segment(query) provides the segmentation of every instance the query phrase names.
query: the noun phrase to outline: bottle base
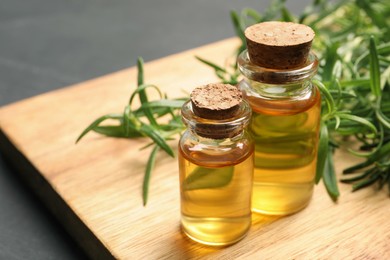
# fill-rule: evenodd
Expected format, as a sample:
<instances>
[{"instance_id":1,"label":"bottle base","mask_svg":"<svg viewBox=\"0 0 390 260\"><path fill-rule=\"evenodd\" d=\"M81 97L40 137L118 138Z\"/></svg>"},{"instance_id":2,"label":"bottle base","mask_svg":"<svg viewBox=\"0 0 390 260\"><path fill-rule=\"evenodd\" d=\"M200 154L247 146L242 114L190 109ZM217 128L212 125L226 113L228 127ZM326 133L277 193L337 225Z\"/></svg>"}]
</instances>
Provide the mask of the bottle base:
<instances>
[{"instance_id":1,"label":"bottle base","mask_svg":"<svg viewBox=\"0 0 390 260\"><path fill-rule=\"evenodd\" d=\"M194 217L182 216L182 225L181 225L183 233L192 240L199 243L210 246L215 246L219 247L228 246L238 242L244 238L247 234L250 228L251 224L251 217L229 218L202 218Z\"/></svg>"},{"instance_id":2,"label":"bottle base","mask_svg":"<svg viewBox=\"0 0 390 260\"><path fill-rule=\"evenodd\" d=\"M293 214L305 208L310 202L312 196L314 183L310 182L311 183L254 183L252 205L252 212L268 215L278 215L280 216Z\"/></svg>"},{"instance_id":3,"label":"bottle base","mask_svg":"<svg viewBox=\"0 0 390 260\"><path fill-rule=\"evenodd\" d=\"M271 210L259 208L252 208L252 212L264 215L277 216L285 216L294 214L302 210L307 207L310 202L310 200L307 201L307 202L299 207L293 209L275 210Z\"/></svg>"}]
</instances>

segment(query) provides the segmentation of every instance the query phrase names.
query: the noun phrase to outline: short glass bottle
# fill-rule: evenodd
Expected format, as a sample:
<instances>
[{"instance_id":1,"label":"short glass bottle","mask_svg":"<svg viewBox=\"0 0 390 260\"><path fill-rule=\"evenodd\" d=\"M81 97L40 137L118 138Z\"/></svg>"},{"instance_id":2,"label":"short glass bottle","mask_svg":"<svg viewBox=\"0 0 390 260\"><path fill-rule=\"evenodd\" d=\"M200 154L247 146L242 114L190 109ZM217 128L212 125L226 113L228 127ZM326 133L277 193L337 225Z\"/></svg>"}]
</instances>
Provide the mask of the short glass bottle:
<instances>
[{"instance_id":1,"label":"short glass bottle","mask_svg":"<svg viewBox=\"0 0 390 260\"><path fill-rule=\"evenodd\" d=\"M182 108L182 119L187 127L179 142L179 160L181 207L181 223L184 233L193 240L206 245L221 246L232 244L242 239L248 231L251 225L251 204L253 173L253 142L246 129L251 117L251 110L247 102L242 101L237 113L231 118L220 120L202 118L194 114L191 102L187 101Z\"/></svg>"},{"instance_id":2,"label":"short glass bottle","mask_svg":"<svg viewBox=\"0 0 390 260\"><path fill-rule=\"evenodd\" d=\"M238 57L238 66L244 78L239 85L244 97L250 104L253 111L251 123L249 127L255 142L255 161L253 195L252 201L253 211L266 214L277 215L284 215L294 213L304 208L309 202L312 196L316 167L320 117L320 108L321 100L319 90L311 81L317 70L318 60L314 54L310 53L307 62L303 67L291 69L268 69L251 63L247 50Z\"/></svg>"}]
</instances>

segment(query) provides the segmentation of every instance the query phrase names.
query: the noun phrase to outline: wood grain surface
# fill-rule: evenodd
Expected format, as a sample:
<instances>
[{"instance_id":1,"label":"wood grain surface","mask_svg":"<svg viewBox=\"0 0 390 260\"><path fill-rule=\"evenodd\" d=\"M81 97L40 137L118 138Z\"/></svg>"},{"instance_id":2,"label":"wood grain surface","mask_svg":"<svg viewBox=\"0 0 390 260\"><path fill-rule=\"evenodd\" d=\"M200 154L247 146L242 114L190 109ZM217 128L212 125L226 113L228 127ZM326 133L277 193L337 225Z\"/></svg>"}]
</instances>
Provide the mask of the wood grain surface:
<instances>
[{"instance_id":1,"label":"wood grain surface","mask_svg":"<svg viewBox=\"0 0 390 260\"><path fill-rule=\"evenodd\" d=\"M184 237L179 228L180 209L177 161L162 153L158 155L156 167L151 178L149 201L147 207L142 206L142 183L145 166L150 150L140 150L148 141L144 139L128 140L102 137L96 134L89 134L77 146L74 142L82 130L97 117L110 112L122 112L131 92L136 87L136 68L132 68L5 106L0 109L0 147L6 158L12 162L20 174L31 186L92 258L145 259L390 259L390 202L387 190L378 191L371 187L355 193L350 192L351 186L340 184L341 196L338 203L332 203L321 183L316 187L313 198L309 206L300 212L283 218L258 215L253 215L253 225L247 237L238 243L226 248L215 248L199 245ZM160 86L171 97L183 96L182 90L189 91L196 86L217 81L212 70L196 61L195 54L223 65L226 57L231 56L238 42L235 38L223 41L148 63L145 67L146 82ZM337 173L357 160L344 152L335 155Z\"/></svg>"}]
</instances>

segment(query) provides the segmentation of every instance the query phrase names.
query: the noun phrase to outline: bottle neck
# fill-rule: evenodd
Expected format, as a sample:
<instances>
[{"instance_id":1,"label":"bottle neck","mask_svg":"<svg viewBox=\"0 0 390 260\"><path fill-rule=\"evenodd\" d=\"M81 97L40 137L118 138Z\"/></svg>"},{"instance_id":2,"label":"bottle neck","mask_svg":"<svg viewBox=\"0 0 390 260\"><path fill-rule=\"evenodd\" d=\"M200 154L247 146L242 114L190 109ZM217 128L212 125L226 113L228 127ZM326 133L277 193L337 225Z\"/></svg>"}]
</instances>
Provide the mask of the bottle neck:
<instances>
[{"instance_id":1,"label":"bottle neck","mask_svg":"<svg viewBox=\"0 0 390 260\"><path fill-rule=\"evenodd\" d=\"M312 85L311 81L307 80L302 82L291 84L269 84L252 80L245 78L240 84L240 88L246 93L251 93L252 96L258 96L272 98L291 98L300 96L304 96L312 90Z\"/></svg>"},{"instance_id":2,"label":"bottle neck","mask_svg":"<svg viewBox=\"0 0 390 260\"><path fill-rule=\"evenodd\" d=\"M245 78L241 85L244 91L249 89L254 95L259 95L263 97L278 98L288 98L305 95L311 90L312 86L311 79L317 71L318 65L318 58L312 53L310 53L307 63L301 68L289 69L273 69L261 67L252 63L249 58L247 50L244 50L239 56L237 62L241 72Z\"/></svg>"},{"instance_id":3,"label":"bottle neck","mask_svg":"<svg viewBox=\"0 0 390 260\"><path fill-rule=\"evenodd\" d=\"M249 104L243 100L237 113L234 117L226 119L220 120L210 119L206 119L199 117L194 114L192 110L192 106L190 100L183 105L181 112L182 114L182 119L184 123L188 128L192 132L202 138L221 140L230 138L234 138L242 134L245 128L249 123L251 116L251 110Z\"/></svg>"}]
</instances>

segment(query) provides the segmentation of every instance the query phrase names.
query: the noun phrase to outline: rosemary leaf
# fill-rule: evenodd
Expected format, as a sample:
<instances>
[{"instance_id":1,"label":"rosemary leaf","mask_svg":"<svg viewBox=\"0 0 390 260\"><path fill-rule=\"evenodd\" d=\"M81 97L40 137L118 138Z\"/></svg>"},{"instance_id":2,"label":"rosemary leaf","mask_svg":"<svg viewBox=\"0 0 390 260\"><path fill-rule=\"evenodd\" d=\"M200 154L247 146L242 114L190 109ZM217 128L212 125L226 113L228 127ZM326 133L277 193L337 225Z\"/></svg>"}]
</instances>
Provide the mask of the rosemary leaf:
<instances>
[{"instance_id":1,"label":"rosemary leaf","mask_svg":"<svg viewBox=\"0 0 390 260\"><path fill-rule=\"evenodd\" d=\"M335 65L338 59L338 56L337 51L340 45L340 43L339 42L335 42L328 46L326 51L325 52L325 65L323 66L322 79L324 81L329 81L331 80L334 73L334 71Z\"/></svg>"},{"instance_id":2,"label":"rosemary leaf","mask_svg":"<svg viewBox=\"0 0 390 260\"><path fill-rule=\"evenodd\" d=\"M217 168L208 168L199 166L184 180L183 185L184 189L187 190L210 189L223 187L229 184L233 177L234 170L234 166L225 167Z\"/></svg>"},{"instance_id":3,"label":"rosemary leaf","mask_svg":"<svg viewBox=\"0 0 390 260\"><path fill-rule=\"evenodd\" d=\"M142 133L141 135L138 131L132 130L131 130L127 133L126 134L124 128L122 125L114 126L110 126L97 126L93 128L93 131L100 134L111 137L127 137L129 138L142 137Z\"/></svg>"},{"instance_id":4,"label":"rosemary leaf","mask_svg":"<svg viewBox=\"0 0 390 260\"><path fill-rule=\"evenodd\" d=\"M340 194L339 191L337 183L336 174L334 169L333 156L332 149L328 149L328 154L326 159L325 166L323 174L323 180L327 191L333 201L337 201L338 198Z\"/></svg>"},{"instance_id":5,"label":"rosemary leaf","mask_svg":"<svg viewBox=\"0 0 390 260\"><path fill-rule=\"evenodd\" d=\"M318 156L316 170L315 182L317 185L323 175L324 170L326 161L327 159L329 147L329 143L328 130L326 124L322 122L321 125L320 130L320 134L318 152Z\"/></svg>"},{"instance_id":6,"label":"rosemary leaf","mask_svg":"<svg viewBox=\"0 0 390 260\"><path fill-rule=\"evenodd\" d=\"M296 19L290 12L286 7L282 7L281 10L282 21L289 22L295 22L296 20Z\"/></svg>"},{"instance_id":7,"label":"rosemary leaf","mask_svg":"<svg viewBox=\"0 0 390 260\"><path fill-rule=\"evenodd\" d=\"M376 111L376 116L383 126L389 129L390 129L390 118L389 118L383 114L381 110L378 108Z\"/></svg>"},{"instance_id":8,"label":"rosemary leaf","mask_svg":"<svg viewBox=\"0 0 390 260\"><path fill-rule=\"evenodd\" d=\"M142 88L141 89L138 93L139 95L139 99L141 103L142 104L148 102L148 98L144 87L143 89L144 79L144 62L142 58L138 58L137 64L138 72L137 82L138 84L138 88ZM144 112L151 125L156 126L157 126L157 123L152 113L149 109L145 109ZM131 102L132 101L128 102L131 103Z\"/></svg>"},{"instance_id":9,"label":"rosemary leaf","mask_svg":"<svg viewBox=\"0 0 390 260\"><path fill-rule=\"evenodd\" d=\"M132 94L129 101L129 105L132 105L133 102L135 97L138 95L141 97L141 96L146 94L145 91L146 89L151 88L155 89L158 93L161 99L163 96L163 95L159 88L157 86L149 84L142 84L138 86L138 87ZM148 103L148 99L146 98L144 99L142 99L141 104L142 106L144 103ZM147 113L145 113L151 110L145 109L144 109L144 113L147 117Z\"/></svg>"},{"instance_id":10,"label":"rosemary leaf","mask_svg":"<svg viewBox=\"0 0 390 260\"><path fill-rule=\"evenodd\" d=\"M159 145L155 145L149 157L146 167L143 183L143 188L142 192L143 196L143 205L146 206L148 199L149 188L150 178L151 174L155 164L156 158L157 153L159 149Z\"/></svg>"},{"instance_id":11,"label":"rosemary leaf","mask_svg":"<svg viewBox=\"0 0 390 260\"><path fill-rule=\"evenodd\" d=\"M390 142L386 142L388 143L382 145L382 147L373 154L367 158L367 160L361 163L355 165L348 168L344 169L343 173L348 174L348 173L352 173L369 166L376 162L378 162L382 159L387 156L390 156Z\"/></svg>"},{"instance_id":12,"label":"rosemary leaf","mask_svg":"<svg viewBox=\"0 0 390 260\"><path fill-rule=\"evenodd\" d=\"M377 172L373 174L373 175L366 179L358 183L352 185L352 191L356 191L360 189L368 186L371 185L376 182L379 178L379 172Z\"/></svg>"},{"instance_id":13,"label":"rosemary leaf","mask_svg":"<svg viewBox=\"0 0 390 260\"><path fill-rule=\"evenodd\" d=\"M231 21L232 19L234 29L236 34L241 40L244 43L246 39L244 33L244 29L242 25L242 23L240 17L237 13L238 12L233 11L231 13L230 11Z\"/></svg>"},{"instance_id":14,"label":"rosemary leaf","mask_svg":"<svg viewBox=\"0 0 390 260\"><path fill-rule=\"evenodd\" d=\"M80 135L77 139L76 142L77 143L89 132L98 126L99 124L108 119L114 119L119 120L123 118L123 115L119 114L108 114L103 116L102 116L97 119L88 126Z\"/></svg>"},{"instance_id":15,"label":"rosemary leaf","mask_svg":"<svg viewBox=\"0 0 390 260\"><path fill-rule=\"evenodd\" d=\"M359 79L346 80L340 81L340 82L341 87L345 87L343 88L350 87L370 87L370 79L363 79L361 78Z\"/></svg>"},{"instance_id":16,"label":"rosemary leaf","mask_svg":"<svg viewBox=\"0 0 390 260\"><path fill-rule=\"evenodd\" d=\"M323 95L324 95L328 110L328 114L329 114L333 113L336 107L335 104L334 100L331 94L328 89L327 89L323 83L316 79L314 79L313 82L320 90Z\"/></svg>"},{"instance_id":17,"label":"rosemary leaf","mask_svg":"<svg viewBox=\"0 0 390 260\"><path fill-rule=\"evenodd\" d=\"M218 71L225 73L227 73L227 71L223 68L212 62L204 59L200 57L196 56L194 57L197 59L201 62L215 69L216 73Z\"/></svg>"},{"instance_id":18,"label":"rosemary leaf","mask_svg":"<svg viewBox=\"0 0 390 260\"><path fill-rule=\"evenodd\" d=\"M347 119L353 121L354 121L365 126L375 133L375 134L378 132L374 124L373 124L368 120L364 118L360 117L350 114L338 113L337 115L342 119Z\"/></svg>"},{"instance_id":19,"label":"rosemary leaf","mask_svg":"<svg viewBox=\"0 0 390 260\"><path fill-rule=\"evenodd\" d=\"M175 156L173 151L171 147L167 144L165 140L157 130L156 130L151 126L146 124L142 124L139 130L141 133L149 137L162 149L169 155L172 157L174 157Z\"/></svg>"},{"instance_id":20,"label":"rosemary leaf","mask_svg":"<svg viewBox=\"0 0 390 260\"><path fill-rule=\"evenodd\" d=\"M380 72L379 65L378 56L375 41L373 37L371 35L370 40L370 76L371 82L370 80L372 92L377 98L381 96Z\"/></svg>"},{"instance_id":21,"label":"rosemary leaf","mask_svg":"<svg viewBox=\"0 0 390 260\"><path fill-rule=\"evenodd\" d=\"M341 182L346 183L352 183L365 178L370 175L370 174L376 170L375 168L372 168L359 175L351 178L344 178L340 180Z\"/></svg>"},{"instance_id":22,"label":"rosemary leaf","mask_svg":"<svg viewBox=\"0 0 390 260\"><path fill-rule=\"evenodd\" d=\"M241 16L246 18L247 23L244 25L247 26L260 22L262 19L262 17L255 9L251 8L244 8L241 12Z\"/></svg>"}]
</instances>

